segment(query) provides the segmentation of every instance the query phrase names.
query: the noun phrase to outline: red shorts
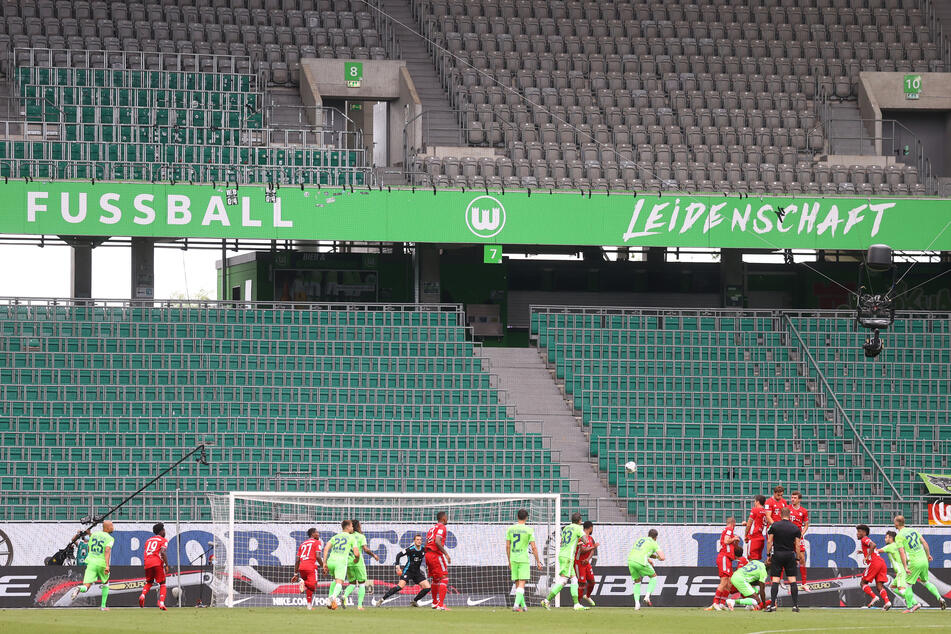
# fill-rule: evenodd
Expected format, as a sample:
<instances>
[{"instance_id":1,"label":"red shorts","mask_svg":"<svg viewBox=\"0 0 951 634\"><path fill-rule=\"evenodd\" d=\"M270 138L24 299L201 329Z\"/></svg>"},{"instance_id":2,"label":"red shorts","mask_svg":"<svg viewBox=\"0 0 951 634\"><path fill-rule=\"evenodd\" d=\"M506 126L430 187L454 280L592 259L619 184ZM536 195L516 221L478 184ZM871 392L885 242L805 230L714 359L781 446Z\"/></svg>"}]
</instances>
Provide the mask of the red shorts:
<instances>
[{"instance_id":1,"label":"red shorts","mask_svg":"<svg viewBox=\"0 0 951 634\"><path fill-rule=\"evenodd\" d=\"M576 562L575 565L576 578L580 584L589 581L594 581L593 568L591 564L586 562L582 563Z\"/></svg>"},{"instance_id":2,"label":"red shorts","mask_svg":"<svg viewBox=\"0 0 951 634\"><path fill-rule=\"evenodd\" d=\"M441 552L427 551L425 555L425 561L429 576L434 580L448 577L448 564L444 555Z\"/></svg>"},{"instance_id":3,"label":"red shorts","mask_svg":"<svg viewBox=\"0 0 951 634\"><path fill-rule=\"evenodd\" d=\"M755 536L750 539L748 546L747 558L751 561L756 560L761 560L765 543L765 538L761 535L759 536Z\"/></svg>"},{"instance_id":4,"label":"red shorts","mask_svg":"<svg viewBox=\"0 0 951 634\"><path fill-rule=\"evenodd\" d=\"M161 566L154 566L145 568L145 581L148 583L153 583L164 584L166 581L166 576L164 567L160 565Z\"/></svg>"},{"instance_id":5,"label":"red shorts","mask_svg":"<svg viewBox=\"0 0 951 634\"><path fill-rule=\"evenodd\" d=\"M865 573L863 574L862 581L866 583L877 582L887 583L887 568L884 559L880 558L873 559L866 569Z\"/></svg>"},{"instance_id":6,"label":"red shorts","mask_svg":"<svg viewBox=\"0 0 951 634\"><path fill-rule=\"evenodd\" d=\"M315 586L316 582L316 570L312 568L301 568L299 571L299 575L301 579L305 582L305 585Z\"/></svg>"},{"instance_id":7,"label":"red shorts","mask_svg":"<svg viewBox=\"0 0 951 634\"><path fill-rule=\"evenodd\" d=\"M731 577L734 571L733 568L733 560L723 553L717 554L717 565L719 577L723 578L727 578Z\"/></svg>"}]
</instances>

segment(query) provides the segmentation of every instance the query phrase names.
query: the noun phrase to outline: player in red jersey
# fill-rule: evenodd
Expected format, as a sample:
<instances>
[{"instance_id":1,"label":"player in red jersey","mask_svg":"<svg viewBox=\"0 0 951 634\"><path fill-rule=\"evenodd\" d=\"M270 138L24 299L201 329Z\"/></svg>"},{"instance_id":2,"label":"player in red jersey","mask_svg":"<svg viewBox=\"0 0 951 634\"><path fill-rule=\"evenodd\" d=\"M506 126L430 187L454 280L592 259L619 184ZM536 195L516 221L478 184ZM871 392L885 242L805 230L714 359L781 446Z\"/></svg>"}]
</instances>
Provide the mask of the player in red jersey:
<instances>
[{"instance_id":1,"label":"player in red jersey","mask_svg":"<svg viewBox=\"0 0 951 634\"><path fill-rule=\"evenodd\" d=\"M437 523L427 532L425 548L425 558L428 574L432 578L433 594L433 609L442 610L448 610L444 603L448 588L448 566L451 560L445 545L447 536L448 512L440 511L436 517Z\"/></svg>"},{"instance_id":2,"label":"player in red jersey","mask_svg":"<svg viewBox=\"0 0 951 634\"><path fill-rule=\"evenodd\" d=\"M893 607L883 586L888 580L886 562L876 551L877 545L868 537L870 530L866 524L856 526L856 537L860 544L864 561L867 567L861 579L862 590L872 598L866 607L870 608L876 605L880 600L884 602L883 609L887 611ZM875 581L878 597L872 590L869 584Z\"/></svg>"},{"instance_id":3,"label":"player in red jersey","mask_svg":"<svg viewBox=\"0 0 951 634\"><path fill-rule=\"evenodd\" d=\"M576 575L579 586L579 601L583 600L590 606L596 606L590 594L595 586L592 563L592 557L595 550L599 545L593 538L593 522L585 521L583 525L584 537L579 540L574 562Z\"/></svg>"},{"instance_id":4,"label":"player in red jersey","mask_svg":"<svg viewBox=\"0 0 951 634\"><path fill-rule=\"evenodd\" d=\"M165 602L166 594L166 574L169 570L167 555L167 545L166 534L163 523L158 523L153 526L153 536L146 540L143 550L143 561L145 572L145 584L138 600L139 605L144 608L146 597L154 581L159 587L159 595L158 606L160 610L166 610Z\"/></svg>"},{"instance_id":5,"label":"player in red jersey","mask_svg":"<svg viewBox=\"0 0 951 634\"><path fill-rule=\"evenodd\" d=\"M307 533L307 539L299 545L295 562L295 573L291 580L292 582L299 579L300 592L306 592L307 609L312 611L314 595L316 589L317 571L323 564L322 552L323 546L316 528L308 528Z\"/></svg>"},{"instance_id":6,"label":"player in red jersey","mask_svg":"<svg viewBox=\"0 0 951 634\"><path fill-rule=\"evenodd\" d=\"M749 560L761 560L765 543L764 530L772 521L764 506L766 501L766 497L762 495L756 495L753 504L746 526L744 541L748 543Z\"/></svg>"},{"instance_id":7,"label":"player in red jersey","mask_svg":"<svg viewBox=\"0 0 951 634\"><path fill-rule=\"evenodd\" d=\"M790 514L790 520L800 529L802 536L799 555L798 556L800 563L800 576L799 581L804 585L806 581L806 563L807 557L805 535L810 525L809 518L809 513L807 509L801 506L802 496L798 490L791 493L791 502L789 506Z\"/></svg>"},{"instance_id":8,"label":"player in red jersey","mask_svg":"<svg viewBox=\"0 0 951 634\"><path fill-rule=\"evenodd\" d=\"M777 485L774 489L773 495L765 502L764 506L770 517L769 525L781 519L780 512L784 507L789 506L783 496L785 490L783 486Z\"/></svg>"},{"instance_id":9,"label":"player in red jersey","mask_svg":"<svg viewBox=\"0 0 951 634\"><path fill-rule=\"evenodd\" d=\"M734 553L735 549L734 545L740 538L735 534L736 518L730 515L727 519L725 527L718 542L717 567L720 580L715 594L714 603L705 610L722 610L729 595L730 579L733 573L733 561L735 557Z\"/></svg>"}]
</instances>

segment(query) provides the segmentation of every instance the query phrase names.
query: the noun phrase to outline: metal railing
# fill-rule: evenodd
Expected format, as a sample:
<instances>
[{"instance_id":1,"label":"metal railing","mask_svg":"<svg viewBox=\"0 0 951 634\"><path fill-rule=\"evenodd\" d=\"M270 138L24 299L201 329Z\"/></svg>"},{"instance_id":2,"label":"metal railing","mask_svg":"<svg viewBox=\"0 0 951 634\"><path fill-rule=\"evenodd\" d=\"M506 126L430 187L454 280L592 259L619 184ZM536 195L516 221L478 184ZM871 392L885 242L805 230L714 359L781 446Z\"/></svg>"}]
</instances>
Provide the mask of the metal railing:
<instances>
[{"instance_id":1,"label":"metal railing","mask_svg":"<svg viewBox=\"0 0 951 634\"><path fill-rule=\"evenodd\" d=\"M384 2L381 0L364 0L370 10L369 12L380 36L381 43L389 59L397 59L401 58L401 52L398 38L396 34L396 26L387 14L384 13Z\"/></svg>"},{"instance_id":2,"label":"metal railing","mask_svg":"<svg viewBox=\"0 0 951 634\"><path fill-rule=\"evenodd\" d=\"M187 72L230 73L249 75L259 75L255 70L255 59L249 56L238 56L191 53L178 53L139 51L78 50L68 49L15 48L8 62L8 66L5 70L10 78L14 77L14 68L20 66L29 66L55 68L65 67L112 70L141 70Z\"/></svg>"}]
</instances>

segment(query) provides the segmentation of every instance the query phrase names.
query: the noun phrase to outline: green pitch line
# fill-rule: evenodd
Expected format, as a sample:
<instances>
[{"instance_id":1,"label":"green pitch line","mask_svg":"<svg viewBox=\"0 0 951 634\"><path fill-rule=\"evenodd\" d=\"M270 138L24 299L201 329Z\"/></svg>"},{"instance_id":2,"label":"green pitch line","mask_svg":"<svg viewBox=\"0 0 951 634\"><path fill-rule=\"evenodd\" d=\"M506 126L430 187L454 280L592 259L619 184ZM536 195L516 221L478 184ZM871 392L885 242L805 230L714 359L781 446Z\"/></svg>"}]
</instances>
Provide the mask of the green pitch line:
<instances>
[{"instance_id":1,"label":"green pitch line","mask_svg":"<svg viewBox=\"0 0 951 634\"><path fill-rule=\"evenodd\" d=\"M776 613L728 612L711 613L689 608L647 608L637 612L632 609L596 608L586 612L576 612L565 608L549 611L531 606L528 613L515 614L507 610L484 608L462 608L440 613L428 609L392 608L338 611L332 612L324 608L308 612L302 608L224 609L171 609L164 614L156 609L115 608L105 613L95 609L0 610L0 633L103 634L125 632L190 632L239 634L275 631L305 631L309 628L332 628L340 632L363 631L425 631L432 626L454 632L536 632L548 634L555 631L599 632L608 631L649 631L653 634L665 633L702 632L706 634L790 634L824 632L841 633L875 631L951 631L951 614L930 609L906 616L897 610L885 613L880 610L804 609L799 615L783 609Z\"/></svg>"}]
</instances>

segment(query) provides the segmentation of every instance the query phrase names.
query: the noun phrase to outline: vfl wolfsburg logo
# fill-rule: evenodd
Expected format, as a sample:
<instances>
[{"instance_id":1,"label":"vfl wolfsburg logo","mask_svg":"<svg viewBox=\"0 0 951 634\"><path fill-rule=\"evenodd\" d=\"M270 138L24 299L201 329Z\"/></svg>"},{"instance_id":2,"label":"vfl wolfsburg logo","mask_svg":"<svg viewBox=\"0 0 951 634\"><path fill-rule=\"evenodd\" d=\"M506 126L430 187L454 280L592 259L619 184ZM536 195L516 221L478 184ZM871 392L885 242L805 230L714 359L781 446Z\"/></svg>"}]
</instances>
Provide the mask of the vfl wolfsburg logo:
<instances>
[{"instance_id":1,"label":"vfl wolfsburg logo","mask_svg":"<svg viewBox=\"0 0 951 634\"><path fill-rule=\"evenodd\" d=\"M496 235L503 229L506 219L505 209L501 202L492 196L482 195L472 200L467 207L465 216L467 225L470 231L475 235L482 238L490 238Z\"/></svg>"}]
</instances>

